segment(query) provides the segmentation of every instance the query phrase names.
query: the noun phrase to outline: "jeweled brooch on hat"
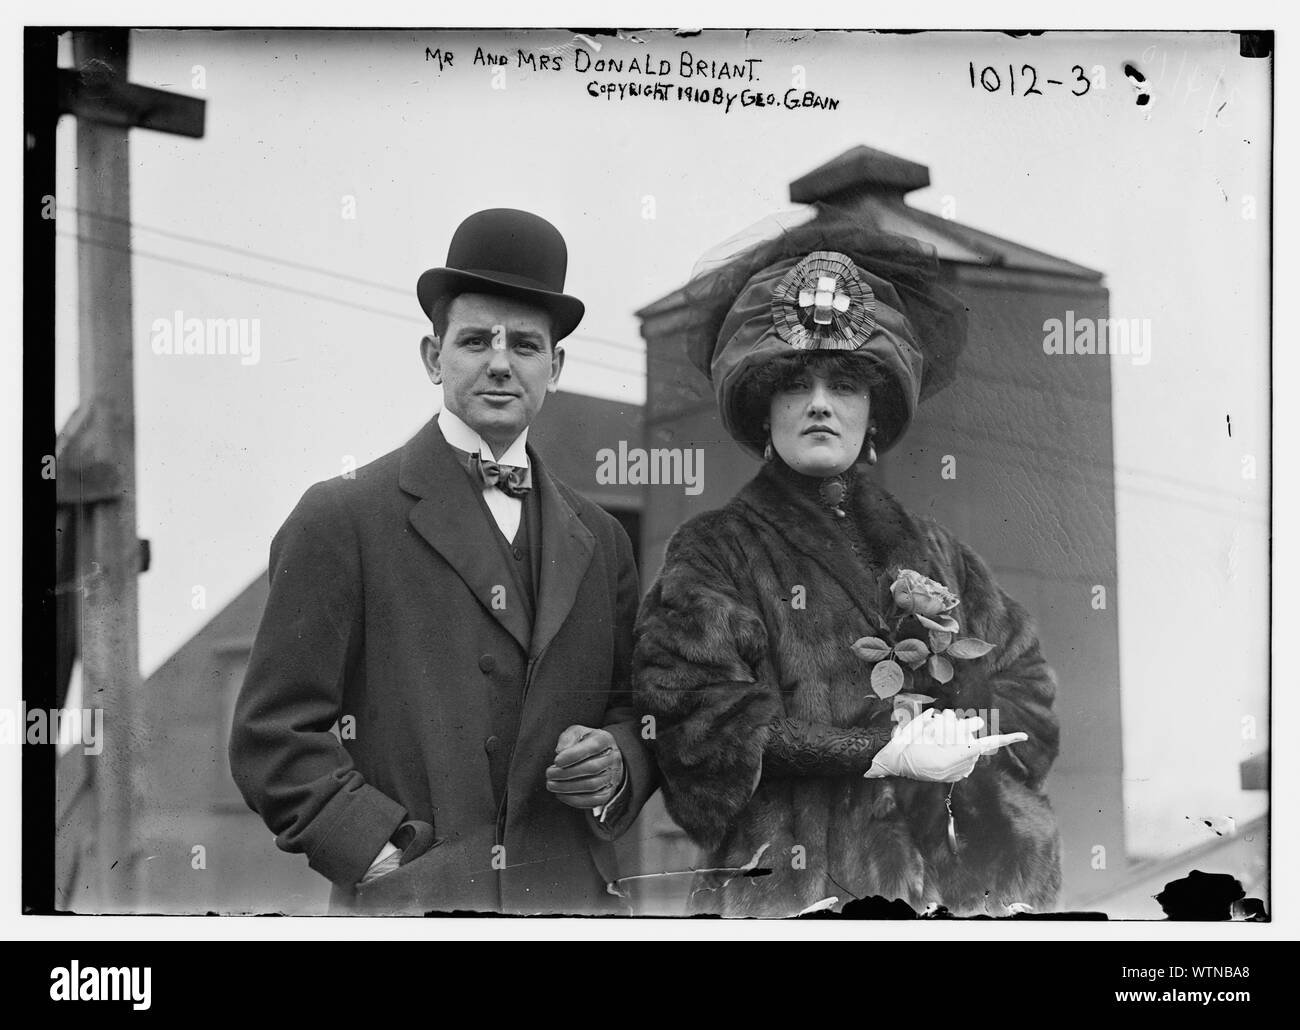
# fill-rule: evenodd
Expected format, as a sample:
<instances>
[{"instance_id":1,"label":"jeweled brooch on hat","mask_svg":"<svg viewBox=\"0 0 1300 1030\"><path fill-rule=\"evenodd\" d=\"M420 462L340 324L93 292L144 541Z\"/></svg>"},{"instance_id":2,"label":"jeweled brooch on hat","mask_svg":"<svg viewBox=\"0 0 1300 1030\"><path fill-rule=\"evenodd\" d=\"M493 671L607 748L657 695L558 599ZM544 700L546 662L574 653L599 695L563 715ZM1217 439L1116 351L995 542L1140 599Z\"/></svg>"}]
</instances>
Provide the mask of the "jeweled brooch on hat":
<instances>
[{"instance_id":1,"label":"jeweled brooch on hat","mask_svg":"<svg viewBox=\"0 0 1300 1030\"><path fill-rule=\"evenodd\" d=\"M876 327L874 291L859 277L853 261L839 252L817 251L809 254L793 267L780 282L773 294L772 310L775 327L780 338L796 349L856 350L865 344Z\"/></svg>"}]
</instances>

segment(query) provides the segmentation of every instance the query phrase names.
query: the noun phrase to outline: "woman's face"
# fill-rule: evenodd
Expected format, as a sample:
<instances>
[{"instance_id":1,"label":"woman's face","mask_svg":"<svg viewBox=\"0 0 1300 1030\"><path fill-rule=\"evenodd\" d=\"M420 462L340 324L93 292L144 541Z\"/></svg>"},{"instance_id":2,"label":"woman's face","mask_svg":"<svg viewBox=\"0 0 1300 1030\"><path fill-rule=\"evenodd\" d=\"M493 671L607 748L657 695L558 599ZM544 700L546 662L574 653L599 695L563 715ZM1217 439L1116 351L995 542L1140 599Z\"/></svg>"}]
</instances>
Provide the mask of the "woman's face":
<instances>
[{"instance_id":1,"label":"woman's face","mask_svg":"<svg viewBox=\"0 0 1300 1030\"><path fill-rule=\"evenodd\" d=\"M773 396L769 412L771 438L774 449L791 468L806 475L824 477L840 474L853 465L861 451L869 423L870 411L869 389L860 379L840 372L824 373L806 368L797 374L786 387Z\"/></svg>"}]
</instances>

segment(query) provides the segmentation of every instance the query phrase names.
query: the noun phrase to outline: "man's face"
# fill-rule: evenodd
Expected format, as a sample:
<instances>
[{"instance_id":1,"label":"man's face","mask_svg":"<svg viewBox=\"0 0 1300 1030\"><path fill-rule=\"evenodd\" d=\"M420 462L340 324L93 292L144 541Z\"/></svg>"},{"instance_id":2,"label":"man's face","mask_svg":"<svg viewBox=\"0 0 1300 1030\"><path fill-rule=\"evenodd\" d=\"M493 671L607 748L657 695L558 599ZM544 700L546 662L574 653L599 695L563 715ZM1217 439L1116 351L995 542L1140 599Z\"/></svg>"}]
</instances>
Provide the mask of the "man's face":
<instances>
[{"instance_id":1,"label":"man's face","mask_svg":"<svg viewBox=\"0 0 1300 1030\"><path fill-rule=\"evenodd\" d=\"M433 381L443 384L445 406L481 436L498 457L531 422L543 405L548 388L557 383L564 359L563 348L551 345L550 320L545 311L513 298L479 294L461 294L449 305L447 330L442 339L427 337L421 351Z\"/></svg>"}]
</instances>

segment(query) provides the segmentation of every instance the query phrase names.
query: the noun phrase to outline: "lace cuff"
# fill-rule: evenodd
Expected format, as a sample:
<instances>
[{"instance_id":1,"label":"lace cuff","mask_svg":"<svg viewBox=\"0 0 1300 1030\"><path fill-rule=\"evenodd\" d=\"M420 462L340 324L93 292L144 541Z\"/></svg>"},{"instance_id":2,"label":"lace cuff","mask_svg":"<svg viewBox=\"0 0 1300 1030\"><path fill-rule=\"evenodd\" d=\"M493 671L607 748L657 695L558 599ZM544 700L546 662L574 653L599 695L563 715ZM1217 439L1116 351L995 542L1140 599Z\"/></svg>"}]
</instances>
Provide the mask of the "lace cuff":
<instances>
[{"instance_id":1,"label":"lace cuff","mask_svg":"<svg viewBox=\"0 0 1300 1030\"><path fill-rule=\"evenodd\" d=\"M763 774L775 776L834 776L863 775L868 771L877 752L891 740L893 727L865 728L861 727L843 728L791 718L773 719L763 758Z\"/></svg>"}]
</instances>

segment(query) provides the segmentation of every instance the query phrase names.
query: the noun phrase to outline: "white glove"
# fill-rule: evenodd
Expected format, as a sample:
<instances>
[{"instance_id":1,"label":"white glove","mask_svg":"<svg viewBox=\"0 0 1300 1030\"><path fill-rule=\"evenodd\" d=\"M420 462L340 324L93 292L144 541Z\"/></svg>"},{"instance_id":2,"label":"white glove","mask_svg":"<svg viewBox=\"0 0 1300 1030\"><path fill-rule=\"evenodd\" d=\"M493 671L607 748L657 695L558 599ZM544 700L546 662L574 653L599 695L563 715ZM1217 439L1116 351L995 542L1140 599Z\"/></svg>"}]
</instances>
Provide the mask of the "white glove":
<instances>
[{"instance_id":1,"label":"white glove","mask_svg":"<svg viewBox=\"0 0 1300 1030\"><path fill-rule=\"evenodd\" d=\"M952 782L963 779L972 772L980 756L1010 744L1028 740L1024 732L980 737L975 736L985 723L980 717L958 719L954 711L946 710L940 715L930 708L898 729L888 744L877 753L865 778L899 776L928 782Z\"/></svg>"}]
</instances>

